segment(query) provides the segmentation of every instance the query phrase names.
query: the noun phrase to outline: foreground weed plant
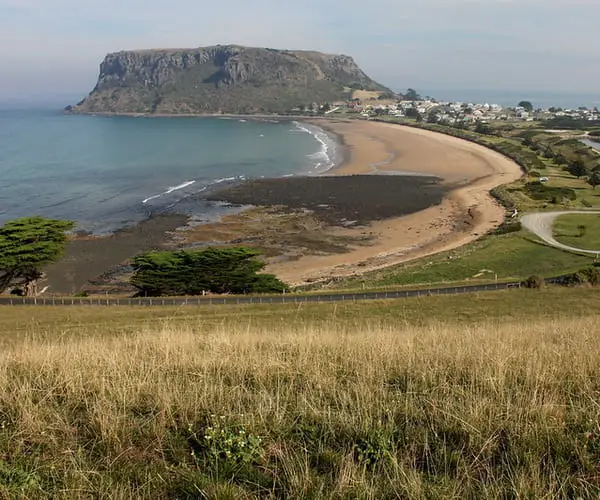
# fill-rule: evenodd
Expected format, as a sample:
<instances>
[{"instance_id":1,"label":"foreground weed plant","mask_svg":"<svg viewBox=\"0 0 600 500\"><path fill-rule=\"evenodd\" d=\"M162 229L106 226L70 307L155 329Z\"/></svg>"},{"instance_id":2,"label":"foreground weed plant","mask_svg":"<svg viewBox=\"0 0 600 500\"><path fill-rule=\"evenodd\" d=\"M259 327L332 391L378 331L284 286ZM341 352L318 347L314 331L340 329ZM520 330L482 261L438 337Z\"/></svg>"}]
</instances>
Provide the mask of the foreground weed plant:
<instances>
[{"instance_id":1,"label":"foreground weed plant","mask_svg":"<svg viewBox=\"0 0 600 500\"><path fill-rule=\"evenodd\" d=\"M191 453L198 466L207 462L213 463L224 462L235 465L248 464L258 461L262 453L262 438L247 431L243 425L228 422L226 416L215 417L211 416L210 423L197 433L191 425L188 429L190 434L189 441L192 448Z\"/></svg>"}]
</instances>

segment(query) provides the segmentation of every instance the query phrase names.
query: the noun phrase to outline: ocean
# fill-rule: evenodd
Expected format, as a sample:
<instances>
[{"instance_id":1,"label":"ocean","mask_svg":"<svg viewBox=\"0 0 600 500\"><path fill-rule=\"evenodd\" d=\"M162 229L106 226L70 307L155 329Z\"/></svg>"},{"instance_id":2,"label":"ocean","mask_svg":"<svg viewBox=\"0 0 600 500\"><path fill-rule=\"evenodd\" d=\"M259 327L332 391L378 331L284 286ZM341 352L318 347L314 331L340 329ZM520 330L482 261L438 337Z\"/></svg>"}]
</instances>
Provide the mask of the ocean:
<instances>
[{"instance_id":1,"label":"ocean","mask_svg":"<svg viewBox=\"0 0 600 500\"><path fill-rule=\"evenodd\" d=\"M288 176L320 173L333 166L340 151L334 140L318 127L289 121L262 121L227 118L181 118L78 116L64 115L60 111L26 110L0 110L0 224L16 218L35 215L76 221L78 230L106 234L134 224L155 214L172 211L189 214L203 220L211 220L231 209L221 204L202 201L202 194L211 188L244 179Z\"/></svg>"}]
</instances>

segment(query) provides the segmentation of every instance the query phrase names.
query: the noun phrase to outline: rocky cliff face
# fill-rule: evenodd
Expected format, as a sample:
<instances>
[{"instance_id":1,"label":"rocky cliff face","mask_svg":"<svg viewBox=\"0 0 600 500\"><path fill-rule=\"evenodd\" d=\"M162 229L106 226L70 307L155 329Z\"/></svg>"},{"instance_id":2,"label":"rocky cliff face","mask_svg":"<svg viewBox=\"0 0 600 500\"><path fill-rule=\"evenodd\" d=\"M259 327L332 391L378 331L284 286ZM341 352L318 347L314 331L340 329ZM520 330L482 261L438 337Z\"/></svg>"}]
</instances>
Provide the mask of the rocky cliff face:
<instances>
[{"instance_id":1,"label":"rocky cliff face","mask_svg":"<svg viewBox=\"0 0 600 500\"><path fill-rule=\"evenodd\" d=\"M154 50L121 52L107 55L100 67L100 74L96 87L85 99L67 110L78 113L110 112L121 113L234 113L285 112L297 106L334 101L347 97L353 89L385 91L389 90L370 79L356 64L351 57L304 51L290 51L232 46L216 46L186 50Z\"/></svg>"}]
</instances>

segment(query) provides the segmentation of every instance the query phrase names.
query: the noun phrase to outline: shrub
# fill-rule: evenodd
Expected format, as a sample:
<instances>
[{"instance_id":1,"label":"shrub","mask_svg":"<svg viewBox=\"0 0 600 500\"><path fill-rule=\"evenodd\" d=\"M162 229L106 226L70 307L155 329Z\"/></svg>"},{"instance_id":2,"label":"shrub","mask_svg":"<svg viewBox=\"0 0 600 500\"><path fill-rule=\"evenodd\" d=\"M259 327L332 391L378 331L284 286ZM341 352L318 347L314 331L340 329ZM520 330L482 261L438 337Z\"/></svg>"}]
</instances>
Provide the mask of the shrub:
<instances>
[{"instance_id":1,"label":"shrub","mask_svg":"<svg viewBox=\"0 0 600 500\"><path fill-rule=\"evenodd\" d=\"M515 207L515 203L510 194L502 185L491 190L490 194L503 206L509 210L513 210Z\"/></svg>"},{"instance_id":2,"label":"shrub","mask_svg":"<svg viewBox=\"0 0 600 500\"><path fill-rule=\"evenodd\" d=\"M507 234L515 232L519 232L522 228L521 222L506 222L501 225L495 230L493 234L500 235Z\"/></svg>"},{"instance_id":3,"label":"shrub","mask_svg":"<svg viewBox=\"0 0 600 500\"><path fill-rule=\"evenodd\" d=\"M590 285L595 287L600 285L600 269L597 265L592 267L586 268L574 273L562 276L556 279L554 283L564 286L579 286Z\"/></svg>"},{"instance_id":4,"label":"shrub","mask_svg":"<svg viewBox=\"0 0 600 500\"><path fill-rule=\"evenodd\" d=\"M544 279L541 277L536 275L532 275L523 282L523 286L527 288L534 289L540 289L544 287L545 283Z\"/></svg>"},{"instance_id":5,"label":"shrub","mask_svg":"<svg viewBox=\"0 0 600 500\"><path fill-rule=\"evenodd\" d=\"M540 201L549 201L556 204L561 203L564 199L574 201L577 197L576 192L572 189L568 188L554 187L548 186L538 181L534 181L526 184L524 188L525 193L532 199Z\"/></svg>"}]
</instances>

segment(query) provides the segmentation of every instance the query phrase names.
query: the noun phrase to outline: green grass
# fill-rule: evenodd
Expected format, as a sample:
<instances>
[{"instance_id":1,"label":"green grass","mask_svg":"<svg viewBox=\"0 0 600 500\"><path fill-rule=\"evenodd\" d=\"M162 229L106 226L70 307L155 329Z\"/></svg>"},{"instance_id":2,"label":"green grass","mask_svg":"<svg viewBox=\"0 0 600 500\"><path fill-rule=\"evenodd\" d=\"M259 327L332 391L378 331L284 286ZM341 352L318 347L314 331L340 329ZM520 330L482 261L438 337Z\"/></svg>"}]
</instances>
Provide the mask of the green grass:
<instances>
[{"instance_id":1,"label":"green grass","mask_svg":"<svg viewBox=\"0 0 600 500\"><path fill-rule=\"evenodd\" d=\"M366 274L361 277L341 281L335 286L339 288L352 289L365 282L365 288L388 286L405 286L423 284L466 283L476 283L480 280L496 279L500 280L523 279L535 274L546 277L550 277L576 271L593 263L593 257L574 255L539 243L528 233L523 231L500 236L488 236L472 244L450 252L444 253L412 263L392 267Z\"/></svg>"},{"instance_id":2,"label":"green grass","mask_svg":"<svg viewBox=\"0 0 600 500\"><path fill-rule=\"evenodd\" d=\"M600 297L600 289L550 287L541 291L517 290L391 300L304 304L140 307L68 306L0 306L0 345L31 341L65 340L90 335L112 337L133 334L141 330L170 326L191 325L200 332L216 327L249 328L257 327L274 328L286 326L297 327L308 325L330 325L340 323L360 329L361 325L387 323L410 325L425 325L452 322L474 324L483 320L534 319L550 319L560 317L577 317L595 311ZM552 308L540 308L539 304L552 304Z\"/></svg>"},{"instance_id":3,"label":"green grass","mask_svg":"<svg viewBox=\"0 0 600 500\"><path fill-rule=\"evenodd\" d=\"M578 248L589 250L596 250L600 251L600 215L594 214L584 215L586 214L575 214L571 215L566 215L558 217L554 226L554 236L560 242Z\"/></svg>"},{"instance_id":4,"label":"green grass","mask_svg":"<svg viewBox=\"0 0 600 500\"><path fill-rule=\"evenodd\" d=\"M178 308L0 307L0 330L4 340L0 350L0 498L231 499L391 499L536 498L546 499L597 498L600 494L600 409L598 399L600 373L597 307L600 289L551 288L391 301L292 306L182 307Z\"/></svg>"}]
</instances>

